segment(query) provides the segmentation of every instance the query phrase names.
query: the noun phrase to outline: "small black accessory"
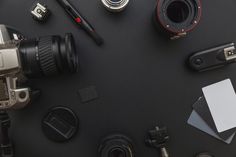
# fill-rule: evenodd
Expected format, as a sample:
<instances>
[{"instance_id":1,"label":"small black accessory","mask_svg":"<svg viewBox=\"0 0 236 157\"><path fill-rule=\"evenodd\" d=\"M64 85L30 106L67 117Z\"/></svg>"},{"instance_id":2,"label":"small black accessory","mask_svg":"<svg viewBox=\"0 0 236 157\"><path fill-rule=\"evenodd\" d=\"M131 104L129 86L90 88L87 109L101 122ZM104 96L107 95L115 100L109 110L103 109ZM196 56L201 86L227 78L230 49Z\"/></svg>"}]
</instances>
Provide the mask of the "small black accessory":
<instances>
[{"instance_id":1,"label":"small black accessory","mask_svg":"<svg viewBox=\"0 0 236 157\"><path fill-rule=\"evenodd\" d=\"M99 148L99 156L102 157L134 157L134 150L131 139L123 135L118 134L114 134L114 135L109 136L104 139L103 140L100 145Z\"/></svg>"},{"instance_id":2,"label":"small black accessory","mask_svg":"<svg viewBox=\"0 0 236 157\"><path fill-rule=\"evenodd\" d=\"M70 140L76 133L78 129L79 123L79 121L76 115L71 109L64 107L54 107L49 111L43 119L42 122L42 128L43 132L47 138L55 142L65 142Z\"/></svg>"},{"instance_id":3,"label":"small black accessory","mask_svg":"<svg viewBox=\"0 0 236 157\"><path fill-rule=\"evenodd\" d=\"M47 7L46 5L42 4L41 4L38 2L34 3L34 4L31 10L31 15L32 13L33 19L34 19L40 22L45 22L48 18L51 12L50 11Z\"/></svg>"},{"instance_id":4,"label":"small black accessory","mask_svg":"<svg viewBox=\"0 0 236 157\"><path fill-rule=\"evenodd\" d=\"M13 157L14 155L13 145L12 144L9 137L8 133L11 123L10 119L6 111L0 110L0 151L1 155L0 156L3 157Z\"/></svg>"},{"instance_id":5,"label":"small black accessory","mask_svg":"<svg viewBox=\"0 0 236 157\"><path fill-rule=\"evenodd\" d=\"M124 10L127 6L129 2L129 0L101 0L102 3L104 7L108 10L112 12L120 12Z\"/></svg>"},{"instance_id":6,"label":"small black accessory","mask_svg":"<svg viewBox=\"0 0 236 157\"><path fill-rule=\"evenodd\" d=\"M188 61L191 68L197 71L204 71L213 69L225 66L225 65L236 62L236 56L235 45L234 43L230 43L228 44L227 44L219 46L205 50L197 52L190 56Z\"/></svg>"},{"instance_id":7,"label":"small black accessory","mask_svg":"<svg viewBox=\"0 0 236 157\"><path fill-rule=\"evenodd\" d=\"M195 156L198 157L214 157L214 156L206 152L205 153L201 153Z\"/></svg>"},{"instance_id":8,"label":"small black accessory","mask_svg":"<svg viewBox=\"0 0 236 157\"><path fill-rule=\"evenodd\" d=\"M166 127L161 128L157 127L154 128L156 129L151 130L148 132L148 136L145 142L146 142L146 145L150 147L156 148L156 149L160 150L161 154L161 157L169 157L169 154L167 150L166 145L169 140L169 138L170 138L168 134L167 129Z\"/></svg>"},{"instance_id":9,"label":"small black accessory","mask_svg":"<svg viewBox=\"0 0 236 157\"><path fill-rule=\"evenodd\" d=\"M195 28L199 22L200 21L202 9L200 0L157 0L157 6L154 13L154 22L157 28L161 30L163 33L167 34L170 39L177 39L181 37L186 35L187 33Z\"/></svg>"},{"instance_id":10,"label":"small black accessory","mask_svg":"<svg viewBox=\"0 0 236 157\"><path fill-rule=\"evenodd\" d=\"M72 17L73 21L76 21L74 22L82 28L82 29L86 31L88 35L90 35L91 38L95 41L97 45L102 45L103 43L103 39L97 34L95 30L89 22L83 17L82 16L77 9L73 6L72 5L69 1L65 0L57 0L57 1L68 14Z\"/></svg>"}]
</instances>

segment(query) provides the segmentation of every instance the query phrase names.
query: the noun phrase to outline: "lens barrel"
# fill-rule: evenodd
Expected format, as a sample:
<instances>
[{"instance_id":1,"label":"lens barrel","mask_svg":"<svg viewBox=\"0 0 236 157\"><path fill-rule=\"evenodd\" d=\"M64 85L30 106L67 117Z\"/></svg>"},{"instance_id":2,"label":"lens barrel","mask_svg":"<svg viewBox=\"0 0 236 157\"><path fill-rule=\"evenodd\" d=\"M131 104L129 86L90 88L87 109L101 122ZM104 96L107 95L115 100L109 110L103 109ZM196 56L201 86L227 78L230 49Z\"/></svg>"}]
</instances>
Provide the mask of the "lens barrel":
<instances>
[{"instance_id":1,"label":"lens barrel","mask_svg":"<svg viewBox=\"0 0 236 157\"><path fill-rule=\"evenodd\" d=\"M156 27L169 38L172 39L177 39L181 37L186 35L189 31L193 30L198 24L200 20L202 11L201 3L200 0L158 0L157 3L156 9L155 9L153 17L154 21Z\"/></svg>"},{"instance_id":2,"label":"lens barrel","mask_svg":"<svg viewBox=\"0 0 236 157\"><path fill-rule=\"evenodd\" d=\"M20 56L24 74L28 77L36 77L56 75L61 73L68 72L73 73L78 71L78 55L75 48L75 43L72 34L68 33L68 35L67 33L63 39L59 36L50 36L40 37L36 39L30 39L21 41L19 46Z\"/></svg>"}]
</instances>

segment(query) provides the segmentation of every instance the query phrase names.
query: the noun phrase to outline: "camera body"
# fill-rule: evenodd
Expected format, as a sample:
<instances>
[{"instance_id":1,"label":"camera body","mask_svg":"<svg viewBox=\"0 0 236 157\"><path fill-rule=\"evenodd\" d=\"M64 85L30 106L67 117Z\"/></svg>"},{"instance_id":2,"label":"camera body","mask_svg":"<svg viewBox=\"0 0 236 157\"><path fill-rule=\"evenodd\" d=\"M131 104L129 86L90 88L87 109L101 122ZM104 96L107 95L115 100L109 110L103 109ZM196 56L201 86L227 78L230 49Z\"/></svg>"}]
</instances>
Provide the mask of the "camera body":
<instances>
[{"instance_id":1,"label":"camera body","mask_svg":"<svg viewBox=\"0 0 236 157\"><path fill-rule=\"evenodd\" d=\"M18 86L23 84L28 78L35 78L56 75L61 73L68 72L73 73L78 71L78 56L76 52L74 39L71 33L67 33L63 39L59 36L48 36L31 39L25 39L23 35L14 29L10 27L4 25L0 25L0 110L13 109L19 109L24 107L35 97L39 96L39 91L34 91L29 88L19 88Z\"/></svg>"},{"instance_id":2,"label":"camera body","mask_svg":"<svg viewBox=\"0 0 236 157\"><path fill-rule=\"evenodd\" d=\"M0 110L5 109L13 108L17 109L18 108L22 108L27 105L30 101L30 89L28 88L17 88L17 79L18 81L22 81L25 79L23 74L22 76L22 66L18 47L20 40L23 40L23 36L15 30L5 26L6 25L0 25Z\"/></svg>"}]
</instances>

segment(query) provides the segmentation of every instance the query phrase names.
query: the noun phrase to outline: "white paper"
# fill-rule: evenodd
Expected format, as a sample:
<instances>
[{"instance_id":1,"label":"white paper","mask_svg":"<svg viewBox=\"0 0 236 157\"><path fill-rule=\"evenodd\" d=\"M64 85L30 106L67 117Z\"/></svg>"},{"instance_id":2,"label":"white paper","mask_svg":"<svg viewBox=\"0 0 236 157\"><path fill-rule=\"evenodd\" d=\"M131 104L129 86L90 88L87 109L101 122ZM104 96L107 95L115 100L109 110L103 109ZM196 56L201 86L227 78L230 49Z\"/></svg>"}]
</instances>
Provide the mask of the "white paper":
<instances>
[{"instance_id":1,"label":"white paper","mask_svg":"<svg viewBox=\"0 0 236 157\"><path fill-rule=\"evenodd\" d=\"M202 90L206 99L208 105L212 116L216 126L217 130L219 133L236 127L236 95L231 82L229 78L225 80L217 83L203 88Z\"/></svg>"}]
</instances>

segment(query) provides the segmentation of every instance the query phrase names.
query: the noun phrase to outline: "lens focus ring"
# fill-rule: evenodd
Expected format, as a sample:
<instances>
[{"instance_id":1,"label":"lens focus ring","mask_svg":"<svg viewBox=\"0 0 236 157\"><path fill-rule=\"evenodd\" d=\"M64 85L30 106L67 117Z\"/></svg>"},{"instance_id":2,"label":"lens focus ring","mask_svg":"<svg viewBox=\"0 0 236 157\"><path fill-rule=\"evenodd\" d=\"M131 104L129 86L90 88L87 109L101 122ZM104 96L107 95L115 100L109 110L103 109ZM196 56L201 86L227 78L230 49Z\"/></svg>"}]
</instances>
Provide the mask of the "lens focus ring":
<instances>
[{"instance_id":1,"label":"lens focus ring","mask_svg":"<svg viewBox=\"0 0 236 157\"><path fill-rule=\"evenodd\" d=\"M52 47L52 38L50 37L43 37L39 39L38 44L38 51L39 63L42 71L44 75L48 76L49 75L53 75L58 74L58 72L55 59L54 58Z\"/></svg>"}]
</instances>

